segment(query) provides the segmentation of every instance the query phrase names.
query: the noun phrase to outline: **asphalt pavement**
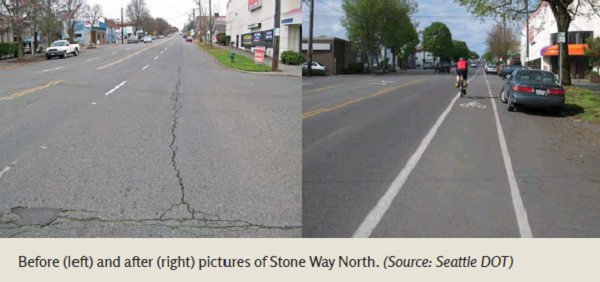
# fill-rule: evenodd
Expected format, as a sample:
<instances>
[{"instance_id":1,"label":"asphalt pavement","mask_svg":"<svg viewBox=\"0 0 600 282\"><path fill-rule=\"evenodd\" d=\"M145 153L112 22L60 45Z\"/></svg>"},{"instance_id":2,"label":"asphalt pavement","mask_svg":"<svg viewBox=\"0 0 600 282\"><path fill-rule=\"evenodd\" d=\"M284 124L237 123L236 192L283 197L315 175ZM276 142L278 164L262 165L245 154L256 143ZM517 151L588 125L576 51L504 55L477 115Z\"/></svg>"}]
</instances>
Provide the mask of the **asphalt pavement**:
<instances>
[{"instance_id":1,"label":"asphalt pavement","mask_svg":"<svg viewBox=\"0 0 600 282\"><path fill-rule=\"evenodd\" d=\"M459 99L455 73L443 74L427 71L378 76L359 75L303 78L303 237L411 237L455 238L514 237L600 237L600 154L596 145L599 140L564 116L556 116L544 110L527 109L517 112L509 112L499 99L502 81L497 75L485 75L481 69L470 69L467 97Z\"/></svg>"},{"instance_id":2,"label":"asphalt pavement","mask_svg":"<svg viewBox=\"0 0 600 282\"><path fill-rule=\"evenodd\" d=\"M78 56L51 60L0 71L0 117L3 121L0 132L0 237L301 237L301 121L300 78L267 76L225 70L196 45L175 36L148 43L129 44L98 50L86 50Z\"/></svg>"}]
</instances>

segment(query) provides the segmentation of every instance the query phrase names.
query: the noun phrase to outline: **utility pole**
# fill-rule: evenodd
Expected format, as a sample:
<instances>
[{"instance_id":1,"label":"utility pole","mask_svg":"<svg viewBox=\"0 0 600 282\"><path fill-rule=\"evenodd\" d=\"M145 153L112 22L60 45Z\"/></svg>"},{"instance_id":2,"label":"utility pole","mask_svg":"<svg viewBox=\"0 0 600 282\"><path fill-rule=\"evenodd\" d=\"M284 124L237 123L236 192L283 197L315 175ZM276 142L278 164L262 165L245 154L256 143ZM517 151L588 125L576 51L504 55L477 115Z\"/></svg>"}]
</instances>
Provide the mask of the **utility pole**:
<instances>
[{"instance_id":1,"label":"utility pole","mask_svg":"<svg viewBox=\"0 0 600 282\"><path fill-rule=\"evenodd\" d=\"M309 60L308 65L308 76L311 76L312 72L312 64L313 44L313 36L314 16L314 0L310 0L310 26L309 30L308 51L308 56Z\"/></svg>"},{"instance_id":2,"label":"utility pole","mask_svg":"<svg viewBox=\"0 0 600 282\"><path fill-rule=\"evenodd\" d=\"M123 16L123 8L121 8L121 34L122 44L124 44L124 31Z\"/></svg>"},{"instance_id":3,"label":"utility pole","mask_svg":"<svg viewBox=\"0 0 600 282\"><path fill-rule=\"evenodd\" d=\"M526 19L526 24L527 36L526 40L527 44L526 49L526 65L528 64L529 60L529 47L530 41L529 20L529 15L528 4L529 0L527 0L525 1Z\"/></svg>"},{"instance_id":4,"label":"utility pole","mask_svg":"<svg viewBox=\"0 0 600 282\"><path fill-rule=\"evenodd\" d=\"M280 24L280 10L281 0L275 0L275 13L274 32L274 36L273 41L274 41L273 48L272 72L277 72L279 69L279 60L280 38L279 34ZM278 31L276 33L275 30L276 30Z\"/></svg>"},{"instance_id":5,"label":"utility pole","mask_svg":"<svg viewBox=\"0 0 600 282\"><path fill-rule=\"evenodd\" d=\"M210 31L209 38L210 45L209 49L212 49L212 44L213 30L213 26L212 9L212 4L211 0L209 0L209 33Z\"/></svg>"}]
</instances>

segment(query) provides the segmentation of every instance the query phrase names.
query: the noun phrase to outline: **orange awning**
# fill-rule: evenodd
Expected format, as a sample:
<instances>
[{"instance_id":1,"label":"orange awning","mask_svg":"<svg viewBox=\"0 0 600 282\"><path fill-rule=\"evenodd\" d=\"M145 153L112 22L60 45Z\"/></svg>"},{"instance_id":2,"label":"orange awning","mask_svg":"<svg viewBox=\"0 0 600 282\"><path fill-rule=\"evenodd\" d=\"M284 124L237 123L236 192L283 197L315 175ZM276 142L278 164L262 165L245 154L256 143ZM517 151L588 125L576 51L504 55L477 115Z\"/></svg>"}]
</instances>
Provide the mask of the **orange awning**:
<instances>
[{"instance_id":1,"label":"orange awning","mask_svg":"<svg viewBox=\"0 0 600 282\"><path fill-rule=\"evenodd\" d=\"M568 47L568 51L569 55L584 55L584 51L589 49L587 44L569 44ZM558 56L559 54L559 50L558 45L553 45L543 49L543 56Z\"/></svg>"}]
</instances>

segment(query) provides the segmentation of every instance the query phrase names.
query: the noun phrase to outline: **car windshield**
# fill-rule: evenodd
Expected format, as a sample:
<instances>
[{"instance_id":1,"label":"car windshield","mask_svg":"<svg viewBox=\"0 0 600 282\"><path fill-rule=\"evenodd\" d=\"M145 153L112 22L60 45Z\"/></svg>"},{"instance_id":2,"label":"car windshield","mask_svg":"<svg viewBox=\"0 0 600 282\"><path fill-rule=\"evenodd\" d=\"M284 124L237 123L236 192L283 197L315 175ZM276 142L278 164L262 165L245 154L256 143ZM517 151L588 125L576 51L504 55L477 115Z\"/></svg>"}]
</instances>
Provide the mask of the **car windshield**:
<instances>
[{"instance_id":1,"label":"car windshield","mask_svg":"<svg viewBox=\"0 0 600 282\"><path fill-rule=\"evenodd\" d=\"M60 42L54 42L50 45L53 46L65 46L66 44L66 42L62 41Z\"/></svg>"},{"instance_id":2,"label":"car windshield","mask_svg":"<svg viewBox=\"0 0 600 282\"><path fill-rule=\"evenodd\" d=\"M545 83L556 83L556 78L554 74L549 72L530 70L522 70L517 72L516 79L519 82Z\"/></svg>"}]
</instances>

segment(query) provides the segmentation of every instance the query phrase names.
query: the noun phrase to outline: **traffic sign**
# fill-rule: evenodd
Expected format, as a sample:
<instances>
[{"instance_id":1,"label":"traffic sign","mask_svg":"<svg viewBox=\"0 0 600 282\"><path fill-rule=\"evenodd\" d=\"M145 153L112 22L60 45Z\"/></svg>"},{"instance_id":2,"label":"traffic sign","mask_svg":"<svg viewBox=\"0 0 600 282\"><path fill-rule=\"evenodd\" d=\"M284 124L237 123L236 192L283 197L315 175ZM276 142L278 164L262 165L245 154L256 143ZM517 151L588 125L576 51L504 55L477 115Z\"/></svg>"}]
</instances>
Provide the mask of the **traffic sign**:
<instances>
[{"instance_id":1,"label":"traffic sign","mask_svg":"<svg viewBox=\"0 0 600 282\"><path fill-rule=\"evenodd\" d=\"M565 32L558 32L558 43L564 43L566 42L565 37Z\"/></svg>"}]
</instances>

